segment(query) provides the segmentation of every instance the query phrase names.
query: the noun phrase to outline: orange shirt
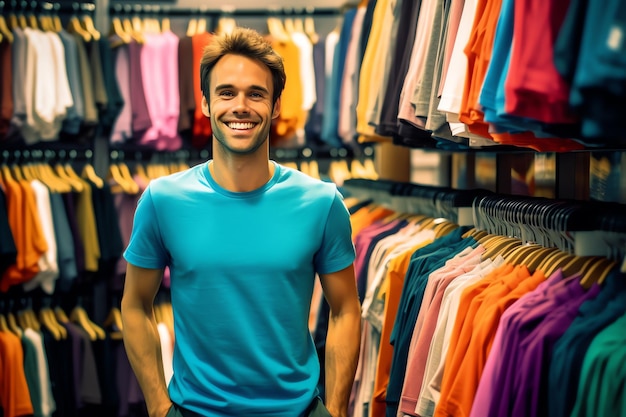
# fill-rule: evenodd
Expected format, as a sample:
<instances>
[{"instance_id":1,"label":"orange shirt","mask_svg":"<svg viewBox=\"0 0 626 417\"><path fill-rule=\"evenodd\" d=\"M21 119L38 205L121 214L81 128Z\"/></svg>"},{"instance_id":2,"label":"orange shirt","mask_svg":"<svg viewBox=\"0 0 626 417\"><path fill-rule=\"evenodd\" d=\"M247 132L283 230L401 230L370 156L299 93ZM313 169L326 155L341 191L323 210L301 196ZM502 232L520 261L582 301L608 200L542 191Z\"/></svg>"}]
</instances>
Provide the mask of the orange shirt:
<instances>
[{"instance_id":1,"label":"orange shirt","mask_svg":"<svg viewBox=\"0 0 626 417\"><path fill-rule=\"evenodd\" d=\"M350 216L352 231L352 240L355 241L357 235L365 228L371 225L376 221L384 218L394 213L394 211L388 208L381 206L364 206Z\"/></svg>"},{"instance_id":2,"label":"orange shirt","mask_svg":"<svg viewBox=\"0 0 626 417\"><path fill-rule=\"evenodd\" d=\"M8 332L0 332L0 403L5 417L13 417L30 415L34 412L29 391L24 372L23 364L24 358L21 342L19 338L13 334Z\"/></svg>"},{"instance_id":3,"label":"orange shirt","mask_svg":"<svg viewBox=\"0 0 626 417\"><path fill-rule=\"evenodd\" d=\"M272 47L283 59L286 76L286 83L281 98L280 116L272 123L272 141L291 138L295 134L297 129L304 126L306 118L306 113L303 109L303 93L300 66L300 51L298 46L292 41L282 41L271 38Z\"/></svg>"},{"instance_id":4,"label":"orange shirt","mask_svg":"<svg viewBox=\"0 0 626 417\"><path fill-rule=\"evenodd\" d=\"M6 188L9 222L17 250L17 259L15 264L10 266L4 273L0 282L0 291L7 291L11 286L23 283L33 278L39 271L38 260L49 249L43 233L41 223L37 209L34 193L28 182L24 181L17 182L9 175L4 175L4 183Z\"/></svg>"}]
</instances>

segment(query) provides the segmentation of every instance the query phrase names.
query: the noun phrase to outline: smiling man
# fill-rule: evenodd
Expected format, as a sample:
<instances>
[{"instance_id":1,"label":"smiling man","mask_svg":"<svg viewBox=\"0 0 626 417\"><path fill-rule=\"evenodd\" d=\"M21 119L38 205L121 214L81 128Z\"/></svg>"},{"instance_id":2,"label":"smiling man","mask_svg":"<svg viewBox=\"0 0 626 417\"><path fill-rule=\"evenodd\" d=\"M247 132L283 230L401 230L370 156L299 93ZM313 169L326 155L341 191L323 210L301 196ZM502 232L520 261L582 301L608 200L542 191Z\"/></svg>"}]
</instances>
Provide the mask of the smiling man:
<instances>
[{"instance_id":1,"label":"smiling man","mask_svg":"<svg viewBox=\"0 0 626 417\"><path fill-rule=\"evenodd\" d=\"M271 123L280 113L280 97L286 80L282 60L259 33L242 27L228 35L216 36L206 49L201 63L202 111L212 122L213 159L182 172L152 181L138 203L130 242L124 254L128 263L122 307L124 341L132 367L137 375L151 417L178 416L266 416L277 417L322 416L345 417L357 362L360 336L360 308L352 265L354 257L349 214L334 184L322 182L269 160L269 136ZM165 266L170 268L172 301L175 323L174 374L168 387L165 382L153 306ZM326 408L321 404L316 388L320 372L316 350L308 330L308 316L315 277L319 277L331 311L326 346Z\"/></svg>"}]
</instances>

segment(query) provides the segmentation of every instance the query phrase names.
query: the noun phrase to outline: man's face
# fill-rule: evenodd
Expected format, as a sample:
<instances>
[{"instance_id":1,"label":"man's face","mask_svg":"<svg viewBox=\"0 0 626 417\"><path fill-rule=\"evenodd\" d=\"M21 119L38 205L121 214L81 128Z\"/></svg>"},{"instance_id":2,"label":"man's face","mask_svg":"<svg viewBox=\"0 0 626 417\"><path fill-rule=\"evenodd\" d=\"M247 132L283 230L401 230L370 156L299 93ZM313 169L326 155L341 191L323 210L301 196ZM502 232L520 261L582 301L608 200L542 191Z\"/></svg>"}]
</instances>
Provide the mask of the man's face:
<instances>
[{"instance_id":1,"label":"man's face","mask_svg":"<svg viewBox=\"0 0 626 417\"><path fill-rule=\"evenodd\" d=\"M204 114L210 118L214 137L218 142L224 152L239 155L247 155L255 153L268 139L272 119L279 117L280 99L276 104L272 103L273 84L270 70L258 61L243 56L230 54L221 58L214 67L210 74L210 90L209 97L202 100L202 109Z\"/></svg>"}]
</instances>

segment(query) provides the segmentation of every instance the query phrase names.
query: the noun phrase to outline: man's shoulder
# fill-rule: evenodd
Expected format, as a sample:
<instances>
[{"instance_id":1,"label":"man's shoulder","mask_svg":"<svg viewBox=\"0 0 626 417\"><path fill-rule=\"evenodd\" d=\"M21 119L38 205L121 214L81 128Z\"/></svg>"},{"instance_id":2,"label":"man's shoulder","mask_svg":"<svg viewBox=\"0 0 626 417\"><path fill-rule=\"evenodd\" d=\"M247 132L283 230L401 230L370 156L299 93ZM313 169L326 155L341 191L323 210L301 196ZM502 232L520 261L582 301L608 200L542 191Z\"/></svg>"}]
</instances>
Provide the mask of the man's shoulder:
<instances>
[{"instance_id":1,"label":"man's shoulder","mask_svg":"<svg viewBox=\"0 0 626 417\"><path fill-rule=\"evenodd\" d=\"M177 196L181 196L198 187L201 182L201 170L203 165L201 164L184 170L156 178L150 181L148 187L150 194L153 199L166 198L171 201L176 199Z\"/></svg>"}]
</instances>

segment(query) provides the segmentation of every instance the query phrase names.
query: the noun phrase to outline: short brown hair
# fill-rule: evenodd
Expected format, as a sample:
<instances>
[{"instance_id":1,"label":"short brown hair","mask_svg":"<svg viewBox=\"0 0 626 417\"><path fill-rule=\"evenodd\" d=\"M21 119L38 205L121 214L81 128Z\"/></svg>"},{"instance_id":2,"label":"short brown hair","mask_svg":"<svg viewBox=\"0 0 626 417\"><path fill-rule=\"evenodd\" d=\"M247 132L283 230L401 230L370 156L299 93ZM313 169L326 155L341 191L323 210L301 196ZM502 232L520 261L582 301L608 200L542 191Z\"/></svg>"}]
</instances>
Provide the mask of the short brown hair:
<instances>
[{"instance_id":1,"label":"short brown hair","mask_svg":"<svg viewBox=\"0 0 626 417\"><path fill-rule=\"evenodd\" d=\"M273 49L270 44L261 34L254 30L247 28L236 27L232 33L214 36L208 45L204 49L200 67L200 80L202 93L207 100L209 99L210 87L210 72L219 60L219 59L228 54L234 54L244 56L259 61L269 68L272 74L273 86L273 104L280 97L284 88L286 80L286 75L283 60Z\"/></svg>"}]
</instances>

